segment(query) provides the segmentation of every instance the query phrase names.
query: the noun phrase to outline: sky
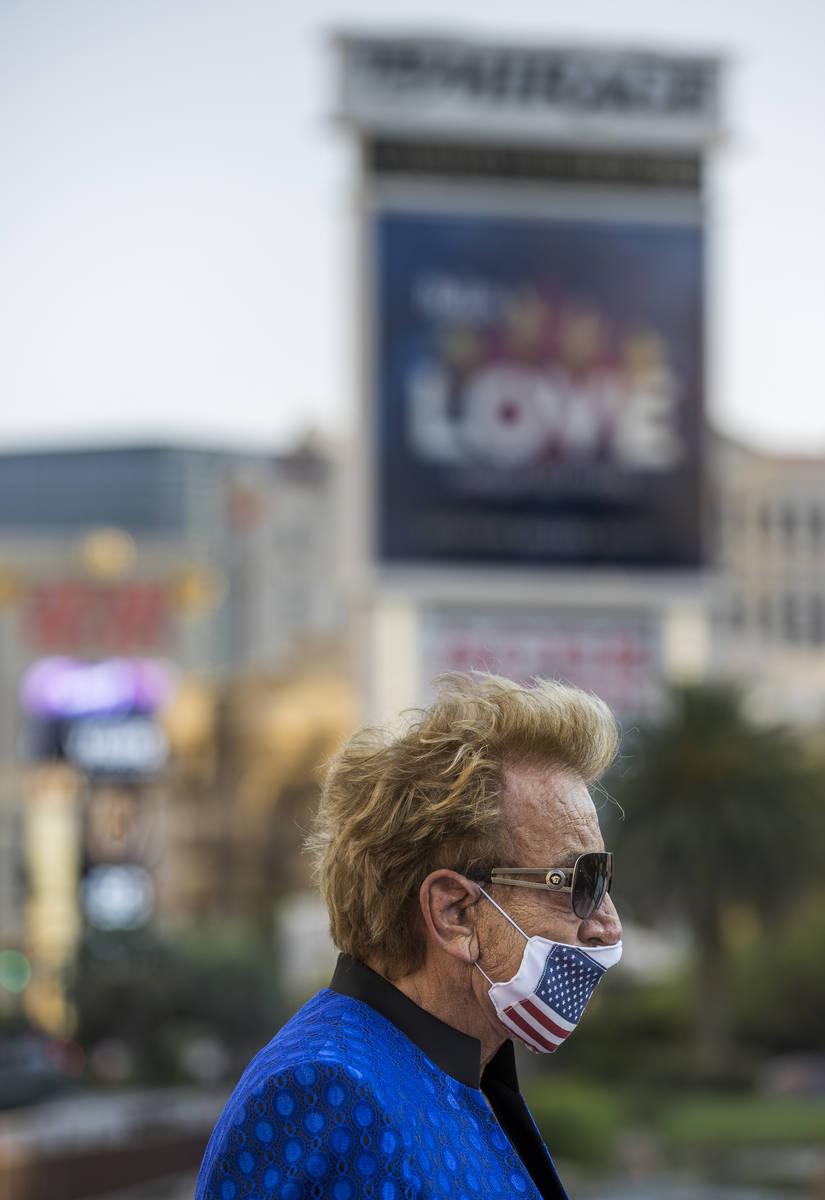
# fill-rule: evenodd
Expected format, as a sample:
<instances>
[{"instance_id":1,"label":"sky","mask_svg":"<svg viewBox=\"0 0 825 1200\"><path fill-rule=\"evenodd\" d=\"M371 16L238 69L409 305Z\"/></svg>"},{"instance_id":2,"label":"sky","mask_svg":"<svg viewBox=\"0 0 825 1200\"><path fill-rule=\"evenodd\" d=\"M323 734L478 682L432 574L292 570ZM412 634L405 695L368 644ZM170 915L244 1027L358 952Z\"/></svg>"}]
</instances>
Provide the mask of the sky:
<instances>
[{"instance_id":1,"label":"sky","mask_svg":"<svg viewBox=\"0 0 825 1200\"><path fill-rule=\"evenodd\" d=\"M688 5L647 0L582 0L563 6L544 0L509 0L504 11L469 0L299 0L0 0L0 264L0 449L142 440L284 450L312 428L340 437L355 428L356 254L356 179L353 147L335 112L334 31L429 32L535 43L576 42L720 53L726 61L723 97L725 137L714 158L708 190L709 413L714 426L755 446L793 453L825 452L825 400L820 353L825 343L825 157L820 142L825 123L825 6L818 0L697 0Z\"/></svg>"}]
</instances>

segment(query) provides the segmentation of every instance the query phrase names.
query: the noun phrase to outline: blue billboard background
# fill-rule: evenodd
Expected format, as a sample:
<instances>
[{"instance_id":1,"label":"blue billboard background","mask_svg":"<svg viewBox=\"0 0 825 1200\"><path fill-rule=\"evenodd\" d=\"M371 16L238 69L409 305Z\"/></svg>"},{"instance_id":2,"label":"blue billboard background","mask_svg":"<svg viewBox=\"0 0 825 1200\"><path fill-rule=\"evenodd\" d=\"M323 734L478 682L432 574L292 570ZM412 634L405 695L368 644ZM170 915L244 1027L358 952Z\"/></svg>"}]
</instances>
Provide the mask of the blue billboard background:
<instances>
[{"instance_id":1,"label":"blue billboard background","mask_svg":"<svg viewBox=\"0 0 825 1200\"><path fill-rule=\"evenodd\" d=\"M387 213L376 218L377 264L376 546L379 558L388 562L430 561L695 566L702 561L700 509L700 453L702 418L702 235L699 225L604 223Z\"/></svg>"}]
</instances>

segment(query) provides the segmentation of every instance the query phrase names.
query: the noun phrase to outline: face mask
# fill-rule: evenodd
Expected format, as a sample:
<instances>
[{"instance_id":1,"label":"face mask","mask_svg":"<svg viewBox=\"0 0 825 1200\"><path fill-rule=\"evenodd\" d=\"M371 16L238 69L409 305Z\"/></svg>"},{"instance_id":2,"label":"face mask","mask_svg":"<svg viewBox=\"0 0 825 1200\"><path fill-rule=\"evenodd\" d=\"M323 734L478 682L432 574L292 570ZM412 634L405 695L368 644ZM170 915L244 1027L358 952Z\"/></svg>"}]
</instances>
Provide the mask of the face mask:
<instances>
[{"instance_id":1,"label":"face mask","mask_svg":"<svg viewBox=\"0 0 825 1200\"><path fill-rule=\"evenodd\" d=\"M519 969L510 981L494 983L479 965L475 964L490 984L489 995L502 1024L532 1050L543 1053L554 1052L575 1028L591 995L607 968L619 962L622 952L622 941L610 946L586 948L557 942L536 936L528 937L481 887L481 892L525 938L526 944Z\"/></svg>"}]
</instances>

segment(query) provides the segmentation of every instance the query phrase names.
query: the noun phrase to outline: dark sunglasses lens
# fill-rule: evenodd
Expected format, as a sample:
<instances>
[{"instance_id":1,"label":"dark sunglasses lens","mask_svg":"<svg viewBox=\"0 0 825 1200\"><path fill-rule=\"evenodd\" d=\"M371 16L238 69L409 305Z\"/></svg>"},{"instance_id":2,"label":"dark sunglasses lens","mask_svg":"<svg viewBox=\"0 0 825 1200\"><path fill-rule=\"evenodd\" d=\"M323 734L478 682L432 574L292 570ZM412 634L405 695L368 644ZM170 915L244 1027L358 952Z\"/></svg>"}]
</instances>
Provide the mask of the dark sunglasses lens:
<instances>
[{"instance_id":1,"label":"dark sunglasses lens","mask_svg":"<svg viewBox=\"0 0 825 1200\"><path fill-rule=\"evenodd\" d=\"M608 852L594 852L581 855L576 864L572 884L572 905L574 913L581 919L585 919L598 909L610 887L612 879L612 854Z\"/></svg>"}]
</instances>

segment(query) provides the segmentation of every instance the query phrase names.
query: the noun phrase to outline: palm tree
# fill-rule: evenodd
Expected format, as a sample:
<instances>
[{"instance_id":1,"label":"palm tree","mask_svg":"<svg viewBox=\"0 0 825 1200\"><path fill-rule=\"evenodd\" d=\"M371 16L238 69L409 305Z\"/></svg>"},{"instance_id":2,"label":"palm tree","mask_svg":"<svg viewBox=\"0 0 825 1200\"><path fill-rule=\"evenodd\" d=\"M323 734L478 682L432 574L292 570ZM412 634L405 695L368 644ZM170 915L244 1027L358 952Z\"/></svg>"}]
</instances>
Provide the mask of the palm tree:
<instances>
[{"instance_id":1,"label":"palm tree","mask_svg":"<svg viewBox=\"0 0 825 1200\"><path fill-rule=\"evenodd\" d=\"M702 684L674 688L664 719L641 729L632 740L632 757L624 756L609 785L627 816L611 831L620 854L623 889L631 910L659 924L660 919L680 920L692 932L698 966L697 1049L699 1063L711 1068L724 1062L732 1044L725 972L724 914L731 906L748 906L768 919L781 917L818 875L825 784L813 769L799 740L783 729L756 727L745 718L739 690L727 684Z\"/></svg>"}]
</instances>

